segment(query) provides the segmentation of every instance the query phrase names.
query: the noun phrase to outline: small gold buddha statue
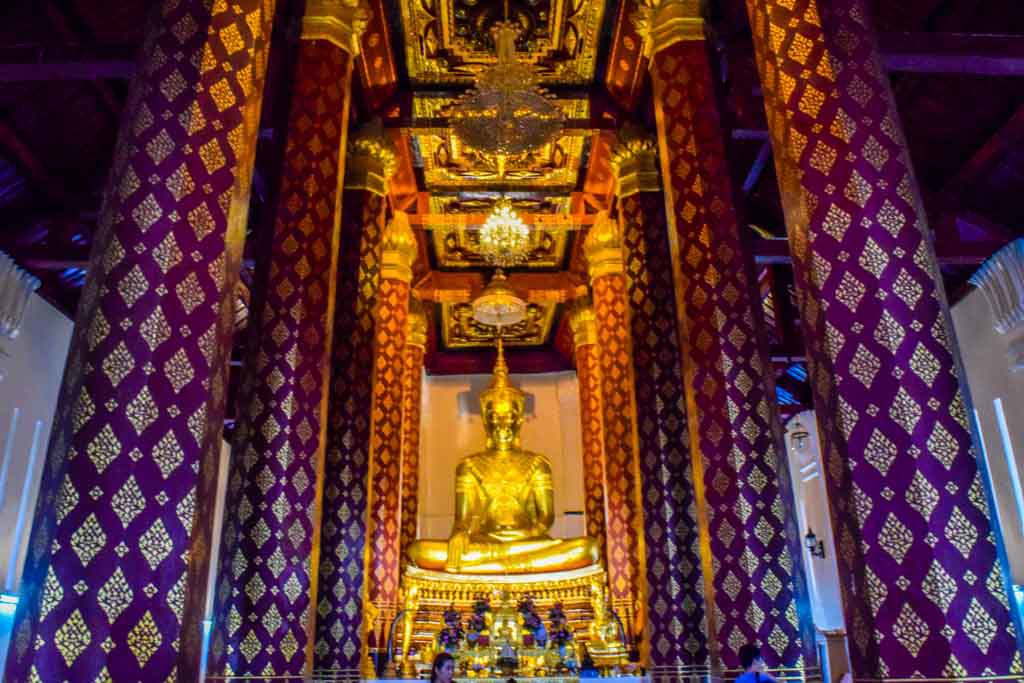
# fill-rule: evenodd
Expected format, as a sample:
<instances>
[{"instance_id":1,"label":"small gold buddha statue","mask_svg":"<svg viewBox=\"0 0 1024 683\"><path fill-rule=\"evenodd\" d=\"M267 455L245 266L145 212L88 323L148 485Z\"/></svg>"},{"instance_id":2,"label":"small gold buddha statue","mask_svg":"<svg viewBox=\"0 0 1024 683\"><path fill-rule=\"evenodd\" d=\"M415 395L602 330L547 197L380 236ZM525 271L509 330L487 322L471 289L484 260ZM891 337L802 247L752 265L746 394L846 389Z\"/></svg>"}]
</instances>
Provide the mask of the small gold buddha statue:
<instances>
[{"instance_id":1,"label":"small gold buddha statue","mask_svg":"<svg viewBox=\"0 0 1024 683\"><path fill-rule=\"evenodd\" d=\"M600 668L605 669L626 662L628 653L622 640L618 623L608 607L605 586L597 582L591 582L590 588L593 619L589 625L587 649L595 663Z\"/></svg>"},{"instance_id":2,"label":"small gold buddha statue","mask_svg":"<svg viewBox=\"0 0 1024 683\"><path fill-rule=\"evenodd\" d=\"M500 338L491 385L481 394L480 402L487 439L486 450L464 457L456 468L455 520L449 540L420 539L411 544L407 552L409 560L419 568L463 574L522 574L574 569L593 565L599 561L598 545L593 538L553 539L548 534L554 518L554 505L551 467L547 457L521 449L520 432L524 417L525 394L510 383Z\"/></svg>"}]
</instances>

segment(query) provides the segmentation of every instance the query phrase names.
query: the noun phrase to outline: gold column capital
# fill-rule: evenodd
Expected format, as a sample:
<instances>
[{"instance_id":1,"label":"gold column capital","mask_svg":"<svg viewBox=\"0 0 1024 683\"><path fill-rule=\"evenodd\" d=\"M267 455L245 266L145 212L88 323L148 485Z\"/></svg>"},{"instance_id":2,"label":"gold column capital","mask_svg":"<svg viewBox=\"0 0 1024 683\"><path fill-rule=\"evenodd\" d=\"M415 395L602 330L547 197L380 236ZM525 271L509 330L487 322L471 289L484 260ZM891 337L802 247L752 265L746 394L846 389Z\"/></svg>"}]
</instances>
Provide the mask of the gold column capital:
<instances>
[{"instance_id":1,"label":"gold column capital","mask_svg":"<svg viewBox=\"0 0 1024 683\"><path fill-rule=\"evenodd\" d=\"M350 142L346 162L344 188L352 190L365 190L380 196L386 196L388 192L388 183L397 168L398 160L397 150L391 140L385 133L382 121L378 118L363 125Z\"/></svg>"},{"instance_id":2,"label":"gold column capital","mask_svg":"<svg viewBox=\"0 0 1024 683\"><path fill-rule=\"evenodd\" d=\"M372 15L364 0L307 0L305 14L302 21L301 39L306 40L325 40L348 52L352 58L358 56L360 49L360 39L367 26Z\"/></svg>"},{"instance_id":3,"label":"gold column capital","mask_svg":"<svg viewBox=\"0 0 1024 683\"><path fill-rule=\"evenodd\" d=\"M381 267L380 278L385 279L397 280L409 283L412 279L412 265L415 261L418 253L418 242L409 222L408 215L403 211L396 211L386 228L382 237L381 252Z\"/></svg>"},{"instance_id":4,"label":"gold column capital","mask_svg":"<svg viewBox=\"0 0 1024 683\"><path fill-rule=\"evenodd\" d=\"M569 322L571 330L573 334L574 348L578 350L581 347L587 345L593 345L597 343L597 323L596 314L592 305L588 304L583 304L575 307L572 311Z\"/></svg>"},{"instance_id":5,"label":"gold column capital","mask_svg":"<svg viewBox=\"0 0 1024 683\"><path fill-rule=\"evenodd\" d=\"M425 350L428 336L428 320L422 301L416 297L411 297L409 311L407 321L407 331L406 346L415 346Z\"/></svg>"},{"instance_id":6,"label":"gold column capital","mask_svg":"<svg viewBox=\"0 0 1024 683\"><path fill-rule=\"evenodd\" d=\"M613 148L610 161L615 177L615 186L616 194L620 199L641 192L661 192L657 158L657 142L654 137L638 126L626 124L619 131L617 144Z\"/></svg>"},{"instance_id":7,"label":"gold column capital","mask_svg":"<svg viewBox=\"0 0 1024 683\"><path fill-rule=\"evenodd\" d=\"M618 274L624 272L623 240L618 222L610 217L607 211L600 211L584 242L583 248L588 264L588 271L591 281L608 274Z\"/></svg>"},{"instance_id":8,"label":"gold column capital","mask_svg":"<svg viewBox=\"0 0 1024 683\"><path fill-rule=\"evenodd\" d=\"M704 30L704 21L701 13L700 0L643 0L641 7L631 14L630 18L637 32L643 40L643 55L648 58L674 44L683 41L701 41L705 39Z\"/></svg>"}]
</instances>

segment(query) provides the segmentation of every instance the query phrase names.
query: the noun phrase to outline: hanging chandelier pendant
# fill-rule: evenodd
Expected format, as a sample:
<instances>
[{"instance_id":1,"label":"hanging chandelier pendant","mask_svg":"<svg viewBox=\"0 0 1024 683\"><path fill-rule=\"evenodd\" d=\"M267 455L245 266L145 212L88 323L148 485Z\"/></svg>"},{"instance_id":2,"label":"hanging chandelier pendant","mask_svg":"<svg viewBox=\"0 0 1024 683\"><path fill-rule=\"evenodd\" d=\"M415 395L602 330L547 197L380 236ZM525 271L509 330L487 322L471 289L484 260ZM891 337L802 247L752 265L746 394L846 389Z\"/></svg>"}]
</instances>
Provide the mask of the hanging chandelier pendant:
<instances>
[{"instance_id":1,"label":"hanging chandelier pendant","mask_svg":"<svg viewBox=\"0 0 1024 683\"><path fill-rule=\"evenodd\" d=\"M531 231L515 211L510 200L502 197L494 206L484 225L479 232L479 252L489 264L504 268L520 264L526 261L530 245Z\"/></svg>"},{"instance_id":2,"label":"hanging chandelier pendant","mask_svg":"<svg viewBox=\"0 0 1024 683\"><path fill-rule=\"evenodd\" d=\"M497 48L497 63L479 75L476 89L454 106L448 113L455 134L463 144L484 153L502 157L524 154L548 144L561 133L565 115L539 90L537 76L531 67L518 61L515 56L515 44L518 28L510 22L498 22L492 30Z\"/></svg>"}]
</instances>

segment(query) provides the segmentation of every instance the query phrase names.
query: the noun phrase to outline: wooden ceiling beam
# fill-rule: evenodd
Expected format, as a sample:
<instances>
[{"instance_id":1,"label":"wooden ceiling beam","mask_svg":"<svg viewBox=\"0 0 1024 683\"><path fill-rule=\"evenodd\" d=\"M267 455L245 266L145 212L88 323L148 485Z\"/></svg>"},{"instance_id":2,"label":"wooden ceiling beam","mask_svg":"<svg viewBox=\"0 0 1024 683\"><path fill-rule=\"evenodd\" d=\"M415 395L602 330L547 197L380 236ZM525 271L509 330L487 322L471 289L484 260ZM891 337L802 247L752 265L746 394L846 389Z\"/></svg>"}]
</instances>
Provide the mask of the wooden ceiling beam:
<instances>
[{"instance_id":1,"label":"wooden ceiling beam","mask_svg":"<svg viewBox=\"0 0 1024 683\"><path fill-rule=\"evenodd\" d=\"M561 303L570 301L586 293L586 285L568 272L516 272L508 275L508 285L524 300L534 303L550 302ZM414 286L414 291L421 300L443 303L468 302L481 293L487 284L484 274L476 271L431 271Z\"/></svg>"},{"instance_id":2,"label":"wooden ceiling beam","mask_svg":"<svg viewBox=\"0 0 1024 683\"><path fill-rule=\"evenodd\" d=\"M978 242L962 241L955 243L940 242L936 244L937 259L940 265L960 266L979 265L989 258L996 251L1005 245L1005 241L984 241ZM760 238L749 241L750 246L754 254L755 263L762 265L791 265L792 261L787 238L764 239Z\"/></svg>"},{"instance_id":3,"label":"wooden ceiling beam","mask_svg":"<svg viewBox=\"0 0 1024 683\"><path fill-rule=\"evenodd\" d=\"M1024 76L1024 43L1019 35L1005 35L921 32L880 33L879 44L885 67L891 71L922 73L963 74L994 76Z\"/></svg>"},{"instance_id":4,"label":"wooden ceiling beam","mask_svg":"<svg viewBox=\"0 0 1024 683\"><path fill-rule=\"evenodd\" d=\"M938 196L944 203L956 203L963 192L982 177L1009 152L1024 146L1024 105L1020 105L999 130L990 137L960 168L944 185Z\"/></svg>"},{"instance_id":5,"label":"wooden ceiling beam","mask_svg":"<svg viewBox=\"0 0 1024 683\"><path fill-rule=\"evenodd\" d=\"M76 43L84 47L88 51L93 51L92 41L85 38L81 29L75 26L76 22L71 16L62 3L57 0L49 0L46 4L47 15L57 34L72 43ZM121 99L114 92L109 83L103 80L93 80L92 84L99 98L115 121L119 121L122 107Z\"/></svg>"},{"instance_id":6,"label":"wooden ceiling beam","mask_svg":"<svg viewBox=\"0 0 1024 683\"><path fill-rule=\"evenodd\" d=\"M136 69L135 60L111 60L85 59L75 61L31 63L10 63L0 64L0 83L70 81L125 80L134 76Z\"/></svg>"}]
</instances>

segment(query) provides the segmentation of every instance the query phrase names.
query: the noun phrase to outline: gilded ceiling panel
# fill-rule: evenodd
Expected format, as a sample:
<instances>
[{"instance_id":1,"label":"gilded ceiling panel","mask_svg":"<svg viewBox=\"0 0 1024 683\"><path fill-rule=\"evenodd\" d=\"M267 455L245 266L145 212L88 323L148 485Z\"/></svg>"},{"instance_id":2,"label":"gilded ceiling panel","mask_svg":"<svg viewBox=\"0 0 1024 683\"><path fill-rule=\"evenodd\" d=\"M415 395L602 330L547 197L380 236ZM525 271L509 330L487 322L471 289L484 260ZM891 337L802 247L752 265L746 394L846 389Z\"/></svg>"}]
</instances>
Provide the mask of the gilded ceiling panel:
<instances>
[{"instance_id":1,"label":"gilded ceiling panel","mask_svg":"<svg viewBox=\"0 0 1024 683\"><path fill-rule=\"evenodd\" d=\"M575 188L586 137L578 135L564 135L535 151L506 158L503 168L494 157L463 146L450 129L418 129L413 136L422 157L426 190L469 190L499 186L515 189L528 188L569 191ZM454 103L455 99L438 97L416 97L414 101L414 116L418 118L440 118L447 107ZM569 119L587 118L589 114L589 102L585 99L554 101Z\"/></svg>"},{"instance_id":2,"label":"gilded ceiling panel","mask_svg":"<svg viewBox=\"0 0 1024 683\"><path fill-rule=\"evenodd\" d=\"M496 327L481 324L473 320L471 303L443 303L441 321L443 346L448 349L461 349L487 347L493 346L496 338ZM551 332L558 306L555 302L548 303L528 303L526 318L519 323L504 328L502 336L506 346L517 347L542 345L547 342Z\"/></svg>"},{"instance_id":3,"label":"gilded ceiling panel","mask_svg":"<svg viewBox=\"0 0 1024 683\"><path fill-rule=\"evenodd\" d=\"M598 39L606 4L605 0L402 0L401 4L408 70L412 83L472 83L476 73L496 61L490 28L499 21L507 18L521 27L516 49L521 58L534 64L544 84L583 85L593 81Z\"/></svg>"}]
</instances>

